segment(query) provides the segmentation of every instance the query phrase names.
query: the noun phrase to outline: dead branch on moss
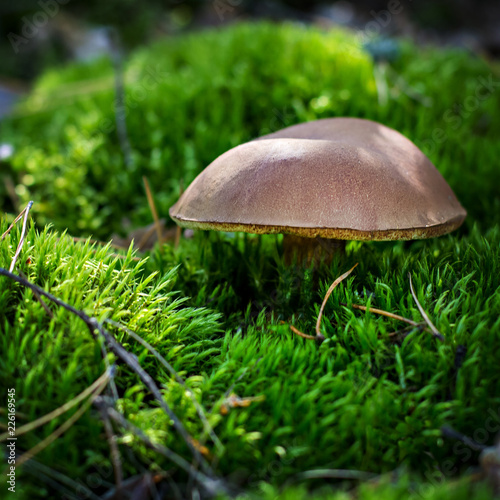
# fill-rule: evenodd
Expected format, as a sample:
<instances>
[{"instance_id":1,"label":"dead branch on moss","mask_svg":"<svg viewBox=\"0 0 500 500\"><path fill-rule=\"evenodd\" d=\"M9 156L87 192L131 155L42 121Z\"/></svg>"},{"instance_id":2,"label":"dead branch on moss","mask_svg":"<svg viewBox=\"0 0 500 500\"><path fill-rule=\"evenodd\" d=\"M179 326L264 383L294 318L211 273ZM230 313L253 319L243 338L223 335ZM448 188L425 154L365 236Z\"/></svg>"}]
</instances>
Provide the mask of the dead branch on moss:
<instances>
[{"instance_id":1,"label":"dead branch on moss","mask_svg":"<svg viewBox=\"0 0 500 500\"><path fill-rule=\"evenodd\" d=\"M425 323L418 323L414 326L411 326L400 329L387 334L387 338L391 338L399 336L405 337L416 328L419 330L425 330ZM398 340L400 339L396 339L396 341Z\"/></svg>"},{"instance_id":2,"label":"dead branch on moss","mask_svg":"<svg viewBox=\"0 0 500 500\"><path fill-rule=\"evenodd\" d=\"M78 482L56 470L32 458L24 466L28 472L55 488L61 488L61 484L73 489L65 491L67 498L74 498L74 492L77 491L90 500L102 500L102 498L94 493L81 481Z\"/></svg>"},{"instance_id":3,"label":"dead branch on moss","mask_svg":"<svg viewBox=\"0 0 500 500\"><path fill-rule=\"evenodd\" d=\"M206 432L220 451L223 449L223 445L215 433L206 416L203 408L198 401L195 395L182 378L167 360L150 344L136 333L123 325L110 319L106 319L105 322L124 331L135 340L145 347L168 371L183 388L187 392L195 407L199 417L203 424Z\"/></svg>"},{"instance_id":4,"label":"dead branch on moss","mask_svg":"<svg viewBox=\"0 0 500 500\"><path fill-rule=\"evenodd\" d=\"M106 435L110 449L111 460L113 467L115 478L115 482L117 493L118 495L123 483L123 473L121 463L121 458L117 442L117 438L113 431L113 427L111 423L110 418L108 414L102 407L98 406L98 409L101 415Z\"/></svg>"},{"instance_id":5,"label":"dead branch on moss","mask_svg":"<svg viewBox=\"0 0 500 500\"><path fill-rule=\"evenodd\" d=\"M37 292L59 306L64 308L79 317L87 326L94 340L99 333L104 339L109 349L131 369L134 373L138 375L142 382L152 394L173 423L174 427L185 442L196 460L201 466L206 475L213 476L213 472L211 468L197 448L193 445L192 440L185 428L166 402L156 384L152 378L140 365L136 357L131 354L94 318L77 309L20 276L0 267L0 274L28 288Z\"/></svg>"},{"instance_id":6,"label":"dead branch on moss","mask_svg":"<svg viewBox=\"0 0 500 500\"><path fill-rule=\"evenodd\" d=\"M395 337L399 335L404 335L416 328L420 330L426 330L425 323L418 323L412 320L390 312L376 308L368 307L361 305L355 304L351 304L351 308L366 311L384 316L395 320L405 322L411 326L387 334L387 337ZM347 303L340 302L341 305L348 307Z\"/></svg>"},{"instance_id":7,"label":"dead branch on moss","mask_svg":"<svg viewBox=\"0 0 500 500\"><path fill-rule=\"evenodd\" d=\"M95 401L96 406L106 411L110 418L122 427L131 433L147 447L152 450L162 455L186 472L198 483L204 486L210 493L215 494L226 491L226 488L220 480L209 476L197 470L196 467L188 462L178 454L161 444L153 443L145 433L139 428L130 422L120 413L111 406L106 403L105 399L101 397Z\"/></svg>"},{"instance_id":8,"label":"dead branch on moss","mask_svg":"<svg viewBox=\"0 0 500 500\"><path fill-rule=\"evenodd\" d=\"M48 316L52 319L54 316L52 312L46 303L42 298L37 292L33 290L33 293L35 297L42 306ZM20 276L24 278L24 279L28 279L26 275L20 270L18 270Z\"/></svg>"}]
</instances>

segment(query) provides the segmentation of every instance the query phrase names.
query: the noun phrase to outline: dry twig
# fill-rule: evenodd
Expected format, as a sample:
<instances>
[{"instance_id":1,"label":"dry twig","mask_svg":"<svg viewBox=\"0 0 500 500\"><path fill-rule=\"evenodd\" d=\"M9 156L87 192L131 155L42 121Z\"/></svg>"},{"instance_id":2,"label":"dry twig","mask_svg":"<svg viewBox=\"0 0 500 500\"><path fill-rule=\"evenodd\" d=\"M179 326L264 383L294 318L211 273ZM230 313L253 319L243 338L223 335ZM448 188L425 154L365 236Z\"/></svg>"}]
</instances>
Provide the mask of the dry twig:
<instances>
[{"instance_id":1,"label":"dry twig","mask_svg":"<svg viewBox=\"0 0 500 500\"><path fill-rule=\"evenodd\" d=\"M112 407L106 404L103 398L98 398L95 403L98 407L102 407L107 413L111 419L130 432L144 444L144 445L162 455L188 473L195 481L204 486L207 490L211 491L215 494L225 491L224 485L218 480L210 477L199 471L191 464L174 452L163 445L152 442L146 434L139 428L130 422L120 413Z\"/></svg>"},{"instance_id":2,"label":"dry twig","mask_svg":"<svg viewBox=\"0 0 500 500\"><path fill-rule=\"evenodd\" d=\"M315 339L321 342L326 338L321 334L320 329L321 321L325 305L328 299L333 291L338 285L342 281L349 276L358 264L357 262L351 269L340 276L334 281L326 293L322 303L316 324L316 335L314 336L308 335L300 331L291 325L290 324L290 329L295 333L300 336L307 339Z\"/></svg>"},{"instance_id":3,"label":"dry twig","mask_svg":"<svg viewBox=\"0 0 500 500\"><path fill-rule=\"evenodd\" d=\"M103 385L106 385L113 374L113 371L107 371L96 380L96 381L74 398L58 408L34 421L28 423L20 427L16 428L16 438L39 427L51 421L68 411L87 397L93 393ZM5 433L0 436L0 442L1 442L8 438L9 434Z\"/></svg>"},{"instance_id":4,"label":"dry twig","mask_svg":"<svg viewBox=\"0 0 500 500\"><path fill-rule=\"evenodd\" d=\"M174 376L176 380L186 391L189 395L205 428L205 432L209 435L216 446L221 450L224 448L222 444L216 435L206 416L203 408L198 401L192 390L187 385L177 372L159 352L144 339L128 328L110 319L105 319L106 322L124 331L151 352L156 359L168 370L170 374Z\"/></svg>"},{"instance_id":5,"label":"dry twig","mask_svg":"<svg viewBox=\"0 0 500 500\"><path fill-rule=\"evenodd\" d=\"M118 495L122 487L123 481L123 474L121 464L121 458L115 434L114 434L112 425L108 414L102 407L98 407L100 413L102 418L108 442L110 447L111 457L115 478L115 482L117 493Z\"/></svg>"},{"instance_id":6,"label":"dry twig","mask_svg":"<svg viewBox=\"0 0 500 500\"><path fill-rule=\"evenodd\" d=\"M40 287L17 275L0 267L0 274L9 278L31 289L36 291L58 305L73 313L85 322L92 336L96 338L96 332L102 336L106 342L110 350L129 367L132 371L138 375L141 380L153 395L159 404L172 421L176 430L185 441L194 457L202 467L206 474L213 475L213 472L197 448L193 445L192 440L185 428L166 402L156 384L152 378L141 366L135 357L126 350L96 319L91 317L44 290Z\"/></svg>"}]
</instances>

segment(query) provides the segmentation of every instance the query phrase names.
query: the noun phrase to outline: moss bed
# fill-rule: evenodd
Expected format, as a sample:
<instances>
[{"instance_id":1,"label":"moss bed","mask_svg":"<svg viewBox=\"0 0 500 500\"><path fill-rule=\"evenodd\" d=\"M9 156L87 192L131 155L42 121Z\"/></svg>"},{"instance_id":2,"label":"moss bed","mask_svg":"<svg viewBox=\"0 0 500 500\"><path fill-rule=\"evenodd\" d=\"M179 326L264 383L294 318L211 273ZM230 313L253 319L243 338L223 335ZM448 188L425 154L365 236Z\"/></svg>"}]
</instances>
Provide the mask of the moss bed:
<instances>
[{"instance_id":1,"label":"moss bed","mask_svg":"<svg viewBox=\"0 0 500 500\"><path fill-rule=\"evenodd\" d=\"M479 451L441 434L446 425L486 446L493 446L500 427L500 392L498 354L500 347L500 76L499 67L465 51L417 47L399 40L397 57L390 63L375 63L353 32L260 23L245 24L168 39L131 54L125 63L126 118L131 154L127 165L115 128L113 67L108 59L52 70L43 75L12 118L0 124L2 142L12 144L15 153L0 164L1 175L13 185L16 194L0 183L1 234L28 200L35 200L27 237L16 268L45 290L101 321L112 318L142 336L176 369L203 408L219 441L208 438L189 394L151 353L121 330L108 327L154 379L166 400L217 472L240 498L425 498L488 498L493 495L485 480L472 480L479 467ZM237 144L299 122L333 116L355 116L379 121L402 132L424 150L451 186L469 214L463 227L450 235L428 241L347 244L346 254L315 270L283 264L281 237L197 232L175 248L171 242L140 255L93 243L75 241L68 234L108 241L111 235L152 222L141 178L149 178L161 218L178 197L180 183L187 185L215 157ZM78 317L51 304L52 319L29 290L0 276L0 385L17 390L18 426L46 414L79 394L105 371L101 346ZM29 462L16 473L18 498L84 498L77 484L99 496L114 486L110 449L99 412L93 407L36 458L59 474L56 479ZM163 444L190 461L192 453L138 377L122 363L116 363L117 409L155 442ZM145 446L130 432L115 428L125 477L166 471L183 496L193 487L184 472ZM410 293L409 272L419 301L445 340L415 328L402 335L389 335L405 325L385 317L352 309L351 304L370 305L421 322L421 316ZM327 339L321 346L292 334L288 324L313 333L321 301L331 282L357 262L359 267L331 294L321 329ZM18 438L18 450L28 450L73 415L75 409ZM8 268L21 234L18 224L0 245L0 267ZM349 479L309 473L320 469L362 471L375 475ZM257 400L232 408L227 399L229 393Z\"/></svg>"}]
</instances>

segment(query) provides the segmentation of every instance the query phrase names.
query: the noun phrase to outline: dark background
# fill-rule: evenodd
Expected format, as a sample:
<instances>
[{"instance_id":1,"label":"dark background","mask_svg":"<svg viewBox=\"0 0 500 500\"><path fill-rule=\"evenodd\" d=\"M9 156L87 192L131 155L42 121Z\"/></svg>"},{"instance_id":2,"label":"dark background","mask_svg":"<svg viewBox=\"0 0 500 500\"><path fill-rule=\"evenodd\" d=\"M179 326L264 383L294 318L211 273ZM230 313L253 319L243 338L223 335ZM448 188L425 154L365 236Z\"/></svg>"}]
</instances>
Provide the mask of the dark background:
<instances>
[{"instance_id":1,"label":"dark background","mask_svg":"<svg viewBox=\"0 0 500 500\"><path fill-rule=\"evenodd\" d=\"M323 25L342 25L360 29L389 7L392 0L337 1L299 0L141 0L2 0L0 7L0 77L2 84L12 87L32 80L45 67L60 64L73 59L91 58L105 48L105 27L115 27L125 51L163 36L171 36L187 30L194 30L209 26L220 26L233 21L263 18L278 20L292 20ZM491 57L498 57L500 53L500 2L496 0L399 0L403 12L397 16L397 22L391 22L383 36L407 36L422 43L454 45L481 52ZM58 11L53 15L45 14Z\"/></svg>"}]
</instances>

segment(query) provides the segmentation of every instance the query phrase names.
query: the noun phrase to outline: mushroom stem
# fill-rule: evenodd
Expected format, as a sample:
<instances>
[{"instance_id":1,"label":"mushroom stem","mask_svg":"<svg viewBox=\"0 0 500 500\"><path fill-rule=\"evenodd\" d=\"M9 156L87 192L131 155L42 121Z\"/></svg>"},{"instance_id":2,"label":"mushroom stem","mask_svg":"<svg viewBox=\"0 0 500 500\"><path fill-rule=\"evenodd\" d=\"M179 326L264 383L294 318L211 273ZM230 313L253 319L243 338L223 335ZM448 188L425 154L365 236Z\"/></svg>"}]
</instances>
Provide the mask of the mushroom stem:
<instances>
[{"instance_id":1,"label":"mushroom stem","mask_svg":"<svg viewBox=\"0 0 500 500\"><path fill-rule=\"evenodd\" d=\"M284 255L285 263L289 266L296 257L298 263L306 261L309 266L312 262L316 267L322 262L330 264L335 254L339 254L344 255L346 240L330 239L320 237L310 238L287 234L285 234L283 240Z\"/></svg>"}]
</instances>

